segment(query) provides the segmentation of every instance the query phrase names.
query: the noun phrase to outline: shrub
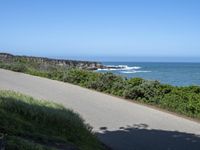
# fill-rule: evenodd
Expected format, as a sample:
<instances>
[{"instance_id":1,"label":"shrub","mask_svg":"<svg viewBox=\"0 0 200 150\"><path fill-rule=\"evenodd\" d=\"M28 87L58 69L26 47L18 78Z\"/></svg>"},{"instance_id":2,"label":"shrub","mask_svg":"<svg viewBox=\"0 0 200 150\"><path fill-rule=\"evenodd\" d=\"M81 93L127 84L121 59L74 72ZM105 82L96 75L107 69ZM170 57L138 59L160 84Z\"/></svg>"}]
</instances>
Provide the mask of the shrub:
<instances>
[{"instance_id":1,"label":"shrub","mask_svg":"<svg viewBox=\"0 0 200 150\"><path fill-rule=\"evenodd\" d=\"M90 85L87 86L90 88L95 89L99 91L110 93L114 92L112 91L115 90L120 90L118 89L117 88L117 83L118 85L121 81L122 84L122 79L123 81L122 77L114 75L113 73L105 73L103 74L99 74L96 79L90 82Z\"/></svg>"},{"instance_id":2,"label":"shrub","mask_svg":"<svg viewBox=\"0 0 200 150\"><path fill-rule=\"evenodd\" d=\"M165 108L169 110L170 110L193 117L200 118L200 94L193 93L189 92L182 91L182 89L174 89L171 93L165 94L161 100L160 101L160 105Z\"/></svg>"},{"instance_id":3,"label":"shrub","mask_svg":"<svg viewBox=\"0 0 200 150\"><path fill-rule=\"evenodd\" d=\"M112 89L111 90L111 94L118 96L123 96L123 92L124 92L126 86L126 82L123 78L119 78L116 82L113 82Z\"/></svg>"},{"instance_id":4,"label":"shrub","mask_svg":"<svg viewBox=\"0 0 200 150\"><path fill-rule=\"evenodd\" d=\"M134 80L128 81L128 83L124 91L123 95L125 98L132 99L139 99L148 100L154 97L159 95L159 91L158 89L160 85L161 84L157 81L148 81L141 79L137 78Z\"/></svg>"},{"instance_id":5,"label":"shrub","mask_svg":"<svg viewBox=\"0 0 200 150\"><path fill-rule=\"evenodd\" d=\"M64 71L63 77L63 81L66 82L67 82L75 84L83 84L85 81L87 77L87 73L83 70L75 69L71 69L69 70L65 72Z\"/></svg>"},{"instance_id":6,"label":"shrub","mask_svg":"<svg viewBox=\"0 0 200 150\"><path fill-rule=\"evenodd\" d=\"M144 79L140 78L132 78L128 80L127 79L127 83L129 87L132 87L137 86L143 83L144 81Z\"/></svg>"}]
</instances>

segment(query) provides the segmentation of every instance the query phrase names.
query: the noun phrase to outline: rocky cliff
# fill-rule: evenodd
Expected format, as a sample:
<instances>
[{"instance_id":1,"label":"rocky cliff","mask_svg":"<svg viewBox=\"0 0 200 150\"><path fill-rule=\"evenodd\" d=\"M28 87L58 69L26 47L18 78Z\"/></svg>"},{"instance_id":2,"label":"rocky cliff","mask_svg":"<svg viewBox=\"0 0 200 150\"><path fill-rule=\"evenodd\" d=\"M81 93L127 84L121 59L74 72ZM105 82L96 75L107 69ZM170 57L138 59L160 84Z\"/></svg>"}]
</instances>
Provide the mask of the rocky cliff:
<instances>
[{"instance_id":1,"label":"rocky cliff","mask_svg":"<svg viewBox=\"0 0 200 150\"><path fill-rule=\"evenodd\" d=\"M7 62L14 62L18 61L23 62L32 62L42 64L48 66L62 66L67 68L69 67L73 67L83 69L91 70L95 70L99 68L104 68L104 67L101 63L97 62L87 61L67 60L61 59L54 59L42 57L24 56L19 56L6 53L0 53L0 61Z\"/></svg>"}]
</instances>

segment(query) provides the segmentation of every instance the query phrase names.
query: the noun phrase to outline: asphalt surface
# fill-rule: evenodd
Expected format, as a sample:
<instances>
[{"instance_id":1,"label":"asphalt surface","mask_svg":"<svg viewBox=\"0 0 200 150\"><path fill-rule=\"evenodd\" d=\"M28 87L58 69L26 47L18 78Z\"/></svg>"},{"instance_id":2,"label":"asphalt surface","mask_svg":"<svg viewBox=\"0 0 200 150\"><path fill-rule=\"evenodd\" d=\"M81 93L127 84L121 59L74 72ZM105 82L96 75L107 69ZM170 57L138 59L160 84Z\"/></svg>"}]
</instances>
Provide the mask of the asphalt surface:
<instances>
[{"instance_id":1,"label":"asphalt surface","mask_svg":"<svg viewBox=\"0 0 200 150\"><path fill-rule=\"evenodd\" d=\"M67 108L73 109L74 111L79 113L84 119L88 123L92 126L94 131L101 141L115 150L200 150L200 124L196 122L171 114L138 104L105 94L86 89L78 86L48 79L0 69L0 89L13 90L32 96L36 98L49 100L63 105Z\"/></svg>"}]
</instances>

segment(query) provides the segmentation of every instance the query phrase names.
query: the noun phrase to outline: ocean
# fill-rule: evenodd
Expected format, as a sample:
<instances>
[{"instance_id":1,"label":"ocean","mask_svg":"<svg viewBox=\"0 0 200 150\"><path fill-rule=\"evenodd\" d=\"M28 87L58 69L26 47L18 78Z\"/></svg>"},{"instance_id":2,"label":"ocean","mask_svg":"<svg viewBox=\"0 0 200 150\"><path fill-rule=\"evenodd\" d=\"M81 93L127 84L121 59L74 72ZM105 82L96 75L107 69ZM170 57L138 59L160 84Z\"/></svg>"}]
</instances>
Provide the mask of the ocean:
<instances>
[{"instance_id":1,"label":"ocean","mask_svg":"<svg viewBox=\"0 0 200 150\"><path fill-rule=\"evenodd\" d=\"M200 85L200 63L166 63L138 62L103 62L104 65L111 66L121 66L124 68L122 69L100 69L96 71L99 72L112 72L112 73L127 77L128 78L136 77L140 77L149 80L157 80L163 83L169 84L177 86L179 86Z\"/></svg>"}]
</instances>

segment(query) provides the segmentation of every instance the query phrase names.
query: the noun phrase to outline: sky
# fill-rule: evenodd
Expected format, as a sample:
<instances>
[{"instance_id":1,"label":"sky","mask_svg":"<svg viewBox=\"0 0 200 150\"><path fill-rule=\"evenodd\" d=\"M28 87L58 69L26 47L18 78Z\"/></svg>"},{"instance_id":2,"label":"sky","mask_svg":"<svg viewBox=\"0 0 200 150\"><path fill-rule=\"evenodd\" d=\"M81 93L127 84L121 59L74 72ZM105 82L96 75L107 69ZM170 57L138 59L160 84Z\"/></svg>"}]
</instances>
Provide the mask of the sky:
<instances>
[{"instance_id":1,"label":"sky","mask_svg":"<svg viewBox=\"0 0 200 150\"><path fill-rule=\"evenodd\" d=\"M21 55L28 55L52 57L60 58L75 59L103 60L128 61L137 60L155 60L192 61L200 61L200 0L0 0L0 51Z\"/></svg>"}]
</instances>

